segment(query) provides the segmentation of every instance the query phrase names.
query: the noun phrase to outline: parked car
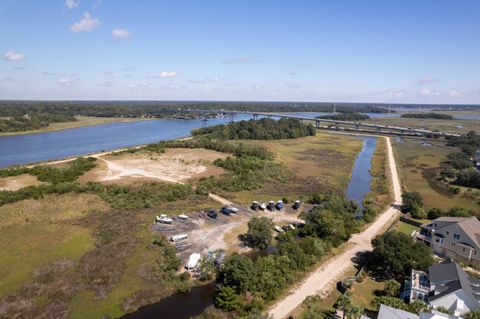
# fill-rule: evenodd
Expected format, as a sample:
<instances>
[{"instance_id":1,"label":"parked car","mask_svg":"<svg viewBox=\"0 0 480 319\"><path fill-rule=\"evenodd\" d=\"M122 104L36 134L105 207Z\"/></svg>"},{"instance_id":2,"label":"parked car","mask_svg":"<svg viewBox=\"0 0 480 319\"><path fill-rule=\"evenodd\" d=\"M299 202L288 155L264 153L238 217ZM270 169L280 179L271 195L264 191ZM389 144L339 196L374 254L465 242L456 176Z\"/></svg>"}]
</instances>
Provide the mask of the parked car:
<instances>
[{"instance_id":1,"label":"parked car","mask_svg":"<svg viewBox=\"0 0 480 319\"><path fill-rule=\"evenodd\" d=\"M238 213L239 211L239 209L233 206L230 205L226 207L230 210L231 213Z\"/></svg>"},{"instance_id":2,"label":"parked car","mask_svg":"<svg viewBox=\"0 0 480 319\"><path fill-rule=\"evenodd\" d=\"M220 211L221 211L222 214L229 216L231 213L231 211L227 208L229 207L226 206L222 207Z\"/></svg>"},{"instance_id":3,"label":"parked car","mask_svg":"<svg viewBox=\"0 0 480 319\"><path fill-rule=\"evenodd\" d=\"M296 200L293 204L292 207L295 211L296 210L300 208L301 204L300 200Z\"/></svg>"},{"instance_id":4,"label":"parked car","mask_svg":"<svg viewBox=\"0 0 480 319\"><path fill-rule=\"evenodd\" d=\"M208 217L215 219L217 218L218 214L215 210L210 210L207 214Z\"/></svg>"},{"instance_id":5,"label":"parked car","mask_svg":"<svg viewBox=\"0 0 480 319\"><path fill-rule=\"evenodd\" d=\"M276 207L279 211L280 210L283 208L283 201L281 200L279 200L276 205Z\"/></svg>"}]
</instances>

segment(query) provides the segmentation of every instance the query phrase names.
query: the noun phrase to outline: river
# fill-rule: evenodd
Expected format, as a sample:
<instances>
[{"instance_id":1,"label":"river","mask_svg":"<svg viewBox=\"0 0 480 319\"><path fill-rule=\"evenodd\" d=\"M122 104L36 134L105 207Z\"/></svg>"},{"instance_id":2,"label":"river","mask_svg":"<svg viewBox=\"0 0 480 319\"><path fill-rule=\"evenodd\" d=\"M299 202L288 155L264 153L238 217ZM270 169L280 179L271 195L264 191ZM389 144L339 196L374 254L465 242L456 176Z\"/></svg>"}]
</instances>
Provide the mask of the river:
<instances>
[{"instance_id":1,"label":"river","mask_svg":"<svg viewBox=\"0 0 480 319\"><path fill-rule=\"evenodd\" d=\"M32 134L0 137L0 167L10 166L64 158L160 141L176 139L189 136L191 130L200 127L227 123L231 118L218 118L207 121L197 120L152 120L122 123L112 123L64 130L60 131ZM209 285L192 288L191 293L183 294L177 293L154 304L142 307L137 311L124 317L130 319L139 319L159 317L174 319L186 319L192 316L202 313L205 308L211 305L214 285ZM371 159L376 147L376 137L357 136L355 137L363 140L363 146L356 159L350 181L345 195L362 207L363 198L370 190L371 177L370 173ZM234 121L251 119L251 115L235 115ZM325 114L316 113L299 114L314 117Z\"/></svg>"}]
</instances>

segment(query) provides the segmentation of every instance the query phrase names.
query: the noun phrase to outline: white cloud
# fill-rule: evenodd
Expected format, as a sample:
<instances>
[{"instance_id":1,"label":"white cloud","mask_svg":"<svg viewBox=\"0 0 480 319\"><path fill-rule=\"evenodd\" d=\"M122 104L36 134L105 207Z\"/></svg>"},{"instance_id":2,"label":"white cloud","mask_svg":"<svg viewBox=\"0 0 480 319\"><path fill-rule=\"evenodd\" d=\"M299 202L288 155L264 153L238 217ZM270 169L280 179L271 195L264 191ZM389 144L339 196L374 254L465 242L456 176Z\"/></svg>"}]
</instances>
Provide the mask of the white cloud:
<instances>
[{"instance_id":1,"label":"white cloud","mask_svg":"<svg viewBox=\"0 0 480 319\"><path fill-rule=\"evenodd\" d=\"M64 86L73 86L76 82L77 81L70 78L63 78L59 80L58 79L57 83Z\"/></svg>"},{"instance_id":2,"label":"white cloud","mask_svg":"<svg viewBox=\"0 0 480 319\"><path fill-rule=\"evenodd\" d=\"M461 91L455 90L451 90L448 92L448 96L451 97L463 97L464 95Z\"/></svg>"},{"instance_id":3,"label":"white cloud","mask_svg":"<svg viewBox=\"0 0 480 319\"><path fill-rule=\"evenodd\" d=\"M83 20L82 18L79 22L73 24L69 29L73 32L81 32L90 31L97 27L100 23L101 22L97 19L92 18L90 14L86 11L84 14Z\"/></svg>"},{"instance_id":4,"label":"white cloud","mask_svg":"<svg viewBox=\"0 0 480 319\"><path fill-rule=\"evenodd\" d=\"M424 88L419 91L419 93L420 95L425 96L435 96L441 94L438 91L429 89L430 88Z\"/></svg>"},{"instance_id":5,"label":"white cloud","mask_svg":"<svg viewBox=\"0 0 480 319\"><path fill-rule=\"evenodd\" d=\"M433 83L441 81L440 80L440 79L429 76L424 76L417 80L416 82L421 85L428 85Z\"/></svg>"},{"instance_id":6,"label":"white cloud","mask_svg":"<svg viewBox=\"0 0 480 319\"><path fill-rule=\"evenodd\" d=\"M241 64L248 63L259 62L261 61L258 57L254 56L242 56L240 57L232 58L224 60L223 61L224 64Z\"/></svg>"},{"instance_id":7,"label":"white cloud","mask_svg":"<svg viewBox=\"0 0 480 319\"><path fill-rule=\"evenodd\" d=\"M132 34L132 33L128 31L128 30L124 28L119 28L121 29L113 29L112 32L113 37L117 39L121 39L130 37Z\"/></svg>"},{"instance_id":8,"label":"white cloud","mask_svg":"<svg viewBox=\"0 0 480 319\"><path fill-rule=\"evenodd\" d=\"M297 62L295 65L296 67L301 68L309 66L310 64L306 62Z\"/></svg>"},{"instance_id":9,"label":"white cloud","mask_svg":"<svg viewBox=\"0 0 480 319\"><path fill-rule=\"evenodd\" d=\"M5 60L12 61L21 61L25 60L25 56L23 53L12 51L7 51L3 56Z\"/></svg>"},{"instance_id":10,"label":"white cloud","mask_svg":"<svg viewBox=\"0 0 480 319\"><path fill-rule=\"evenodd\" d=\"M188 82L195 83L201 83L216 82L223 81L223 78L216 76L212 77L203 77L196 79L192 79Z\"/></svg>"},{"instance_id":11,"label":"white cloud","mask_svg":"<svg viewBox=\"0 0 480 319\"><path fill-rule=\"evenodd\" d=\"M79 1L71 0L66 0L65 2L65 6L69 9L71 10L74 9L79 6Z\"/></svg>"},{"instance_id":12,"label":"white cloud","mask_svg":"<svg viewBox=\"0 0 480 319\"><path fill-rule=\"evenodd\" d=\"M177 72L173 71L162 71L159 76L162 78L172 78L177 76Z\"/></svg>"}]
</instances>

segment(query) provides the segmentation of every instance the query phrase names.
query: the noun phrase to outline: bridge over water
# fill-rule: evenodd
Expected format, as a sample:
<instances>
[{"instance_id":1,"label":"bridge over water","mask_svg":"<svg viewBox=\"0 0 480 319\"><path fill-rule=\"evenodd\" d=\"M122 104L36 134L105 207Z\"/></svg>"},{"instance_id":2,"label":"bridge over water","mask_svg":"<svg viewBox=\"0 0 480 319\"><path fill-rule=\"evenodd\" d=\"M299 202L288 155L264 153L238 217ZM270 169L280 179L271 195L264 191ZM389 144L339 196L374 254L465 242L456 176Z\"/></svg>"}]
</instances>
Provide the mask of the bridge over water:
<instances>
[{"instance_id":1,"label":"bridge over water","mask_svg":"<svg viewBox=\"0 0 480 319\"><path fill-rule=\"evenodd\" d=\"M214 111L212 110L189 110L189 112L210 113L217 113L230 115L232 117L238 114L243 114L252 115L253 119L258 119L259 117L282 118L292 118L302 121L310 122L320 129L324 129L360 132L382 134L388 134L412 136L421 136L426 138L451 137L457 137L459 134L450 133L425 129L419 129L407 127L393 126L387 125L366 123L355 121L346 121L330 119L313 118L309 117L295 115L261 112L255 112L227 110Z\"/></svg>"}]
</instances>

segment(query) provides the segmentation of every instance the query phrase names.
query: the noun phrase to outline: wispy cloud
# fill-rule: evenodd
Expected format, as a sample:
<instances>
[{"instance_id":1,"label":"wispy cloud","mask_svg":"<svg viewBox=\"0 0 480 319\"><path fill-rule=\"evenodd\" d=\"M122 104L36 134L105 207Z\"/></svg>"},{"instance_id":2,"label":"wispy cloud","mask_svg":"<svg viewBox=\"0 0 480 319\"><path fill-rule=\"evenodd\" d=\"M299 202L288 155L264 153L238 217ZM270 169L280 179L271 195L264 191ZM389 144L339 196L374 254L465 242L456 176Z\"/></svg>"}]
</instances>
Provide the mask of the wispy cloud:
<instances>
[{"instance_id":1,"label":"wispy cloud","mask_svg":"<svg viewBox=\"0 0 480 319\"><path fill-rule=\"evenodd\" d=\"M25 60L25 56L23 53L12 51L6 51L3 56L5 60L12 61L23 61Z\"/></svg>"},{"instance_id":2,"label":"wispy cloud","mask_svg":"<svg viewBox=\"0 0 480 319\"><path fill-rule=\"evenodd\" d=\"M424 85L428 85L437 82L442 81L438 78L436 78L429 76L425 76L420 78L416 81L417 84Z\"/></svg>"},{"instance_id":3,"label":"wispy cloud","mask_svg":"<svg viewBox=\"0 0 480 319\"><path fill-rule=\"evenodd\" d=\"M458 97L462 97L464 96L463 92L462 92L458 90L451 90L448 92L448 96L453 98Z\"/></svg>"},{"instance_id":4,"label":"wispy cloud","mask_svg":"<svg viewBox=\"0 0 480 319\"><path fill-rule=\"evenodd\" d=\"M160 72L160 74L149 77L151 78L173 78L177 76L179 74L175 71L164 71Z\"/></svg>"},{"instance_id":5,"label":"wispy cloud","mask_svg":"<svg viewBox=\"0 0 480 319\"><path fill-rule=\"evenodd\" d=\"M131 32L124 28L118 28L112 30L112 36L117 39L122 39L130 37L132 34Z\"/></svg>"},{"instance_id":6,"label":"wispy cloud","mask_svg":"<svg viewBox=\"0 0 480 319\"><path fill-rule=\"evenodd\" d=\"M65 7L66 7L71 10L77 8L79 5L79 1L71 0L66 0L65 3Z\"/></svg>"},{"instance_id":7,"label":"wispy cloud","mask_svg":"<svg viewBox=\"0 0 480 319\"><path fill-rule=\"evenodd\" d=\"M215 76L213 77L202 77L197 79L193 79L189 80L189 82L194 83L205 83L214 82L218 82L223 80L223 78Z\"/></svg>"},{"instance_id":8,"label":"wispy cloud","mask_svg":"<svg viewBox=\"0 0 480 319\"><path fill-rule=\"evenodd\" d=\"M424 88L420 90L419 89L419 94L423 96L436 96L440 94L440 92L436 90L433 90L428 88Z\"/></svg>"},{"instance_id":9,"label":"wispy cloud","mask_svg":"<svg viewBox=\"0 0 480 319\"><path fill-rule=\"evenodd\" d=\"M63 86L65 86L69 87L75 85L75 84L77 81L77 80L69 78L63 78L59 80L58 79L57 83Z\"/></svg>"},{"instance_id":10,"label":"wispy cloud","mask_svg":"<svg viewBox=\"0 0 480 319\"><path fill-rule=\"evenodd\" d=\"M106 81L108 82L102 82L97 84L97 86L102 87L111 87L115 84L112 82Z\"/></svg>"},{"instance_id":11,"label":"wispy cloud","mask_svg":"<svg viewBox=\"0 0 480 319\"><path fill-rule=\"evenodd\" d=\"M308 67L310 64L306 62L297 62L295 65L295 67L299 68Z\"/></svg>"},{"instance_id":12,"label":"wispy cloud","mask_svg":"<svg viewBox=\"0 0 480 319\"><path fill-rule=\"evenodd\" d=\"M100 22L98 19L94 18L91 17L90 13L86 12L84 12L84 17L78 22L71 25L70 30L73 32L82 32L91 31L98 26L99 26Z\"/></svg>"},{"instance_id":13,"label":"wispy cloud","mask_svg":"<svg viewBox=\"0 0 480 319\"><path fill-rule=\"evenodd\" d=\"M231 58L223 60L222 62L225 64L239 64L252 63L259 62L262 60L255 56L241 56L239 57Z\"/></svg>"}]
</instances>

